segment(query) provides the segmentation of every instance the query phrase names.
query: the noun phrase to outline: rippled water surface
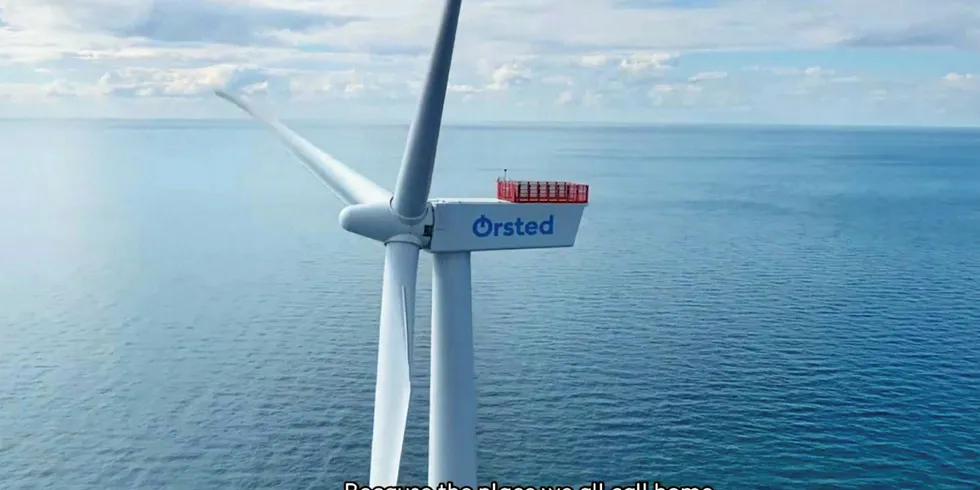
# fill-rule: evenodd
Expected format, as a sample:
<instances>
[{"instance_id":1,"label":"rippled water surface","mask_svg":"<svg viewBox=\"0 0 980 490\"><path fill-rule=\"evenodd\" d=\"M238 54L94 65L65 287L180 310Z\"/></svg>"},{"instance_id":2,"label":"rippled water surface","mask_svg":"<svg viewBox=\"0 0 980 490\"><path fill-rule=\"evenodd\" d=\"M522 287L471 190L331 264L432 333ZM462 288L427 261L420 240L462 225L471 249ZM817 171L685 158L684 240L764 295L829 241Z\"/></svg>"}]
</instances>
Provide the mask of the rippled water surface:
<instances>
[{"instance_id":1,"label":"rippled water surface","mask_svg":"<svg viewBox=\"0 0 980 490\"><path fill-rule=\"evenodd\" d=\"M474 257L475 330L479 399L480 480L520 484L655 481L728 489L831 488L978 488L980 476L980 133L962 131L655 128L448 128L442 135L434 195L489 196L503 167L512 178L574 179L594 186L576 248L485 254ZM0 130L0 489L110 489L339 488L344 479L366 480L369 462L382 248L338 228L339 203L267 133L247 123L3 123ZM407 128L299 126L300 131L385 186L392 186ZM422 255L415 385L402 472L404 481L426 480L430 258Z\"/></svg>"}]
</instances>

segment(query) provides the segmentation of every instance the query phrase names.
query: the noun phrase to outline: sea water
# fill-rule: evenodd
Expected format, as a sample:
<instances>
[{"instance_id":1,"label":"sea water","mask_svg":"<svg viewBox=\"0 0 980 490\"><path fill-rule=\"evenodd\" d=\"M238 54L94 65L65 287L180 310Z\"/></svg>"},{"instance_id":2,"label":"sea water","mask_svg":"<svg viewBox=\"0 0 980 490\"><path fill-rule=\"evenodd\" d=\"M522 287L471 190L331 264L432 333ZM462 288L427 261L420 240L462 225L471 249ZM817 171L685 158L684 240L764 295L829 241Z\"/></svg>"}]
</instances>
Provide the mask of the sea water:
<instances>
[{"instance_id":1,"label":"sea water","mask_svg":"<svg viewBox=\"0 0 980 490\"><path fill-rule=\"evenodd\" d=\"M638 481L719 489L882 488L966 489L980 485L980 161L980 132L966 130L674 127L483 127L448 127L442 132L433 196L493 196L496 177L567 180L591 184L590 198L575 249L478 253L473 262L480 482L507 485L633 485ZM339 229L340 203L267 132L248 121L5 122L0 129L0 489L118 489L341 488L345 481L368 482L382 247ZM385 187L392 187L408 128L297 124L299 132ZM402 482L426 482L431 259L421 255L414 385L401 474Z\"/></svg>"}]
</instances>

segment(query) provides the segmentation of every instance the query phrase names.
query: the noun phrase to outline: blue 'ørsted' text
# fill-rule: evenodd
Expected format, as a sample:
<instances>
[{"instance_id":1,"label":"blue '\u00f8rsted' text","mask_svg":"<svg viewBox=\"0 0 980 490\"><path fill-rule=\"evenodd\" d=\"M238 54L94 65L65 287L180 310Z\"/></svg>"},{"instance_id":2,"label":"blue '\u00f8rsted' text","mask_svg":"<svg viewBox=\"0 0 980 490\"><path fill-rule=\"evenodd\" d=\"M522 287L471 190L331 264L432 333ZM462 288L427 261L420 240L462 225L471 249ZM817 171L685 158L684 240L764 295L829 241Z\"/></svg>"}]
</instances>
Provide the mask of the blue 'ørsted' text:
<instances>
[{"instance_id":1,"label":"blue '\u00f8rsted' text","mask_svg":"<svg viewBox=\"0 0 980 490\"><path fill-rule=\"evenodd\" d=\"M473 222L472 230L474 235L480 238L492 236L511 236L515 234L519 236L550 235L554 234L554 215L550 215L547 219L541 221L525 220L521 218L517 218L512 221L506 221L500 222L492 220L485 215L482 215Z\"/></svg>"}]
</instances>

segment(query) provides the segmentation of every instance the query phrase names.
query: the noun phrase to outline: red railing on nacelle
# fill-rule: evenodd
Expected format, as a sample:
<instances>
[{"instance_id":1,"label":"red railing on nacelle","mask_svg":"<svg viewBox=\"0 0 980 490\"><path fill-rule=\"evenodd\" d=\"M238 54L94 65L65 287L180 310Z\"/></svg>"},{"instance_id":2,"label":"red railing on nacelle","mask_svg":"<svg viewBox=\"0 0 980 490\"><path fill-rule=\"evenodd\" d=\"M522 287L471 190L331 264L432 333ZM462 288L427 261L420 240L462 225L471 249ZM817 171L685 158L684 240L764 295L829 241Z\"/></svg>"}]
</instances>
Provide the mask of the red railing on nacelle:
<instances>
[{"instance_id":1,"label":"red railing on nacelle","mask_svg":"<svg viewBox=\"0 0 980 490\"><path fill-rule=\"evenodd\" d=\"M518 203L588 203L589 185L559 181L513 181L502 179L497 179L497 199Z\"/></svg>"}]
</instances>

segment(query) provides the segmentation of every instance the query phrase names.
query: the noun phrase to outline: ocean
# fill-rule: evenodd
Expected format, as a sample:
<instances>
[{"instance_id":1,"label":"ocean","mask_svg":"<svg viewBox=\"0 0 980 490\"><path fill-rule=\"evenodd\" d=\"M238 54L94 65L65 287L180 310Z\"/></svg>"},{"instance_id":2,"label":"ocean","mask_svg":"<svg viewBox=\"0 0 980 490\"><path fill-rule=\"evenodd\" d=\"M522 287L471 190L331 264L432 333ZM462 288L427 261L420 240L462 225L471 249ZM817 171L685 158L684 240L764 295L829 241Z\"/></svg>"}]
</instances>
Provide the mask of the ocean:
<instances>
[{"instance_id":1,"label":"ocean","mask_svg":"<svg viewBox=\"0 0 980 490\"><path fill-rule=\"evenodd\" d=\"M536 127L450 126L442 131L432 196L492 196L505 167L511 179L573 180L591 184L591 199L574 249L477 253L473 270L478 409L479 479L504 485L659 484L734 489L980 488L980 130L721 127ZM0 121L0 489L341 489L344 481L368 482L382 246L340 230L337 217L342 205L267 132L250 121ZM301 123L295 129L385 187L393 186L408 128ZM426 482L431 257L423 254L420 266L415 384L401 473L404 482Z\"/></svg>"}]
</instances>

